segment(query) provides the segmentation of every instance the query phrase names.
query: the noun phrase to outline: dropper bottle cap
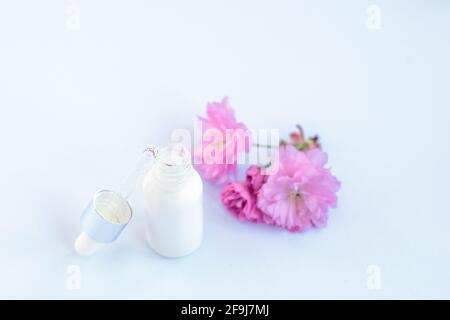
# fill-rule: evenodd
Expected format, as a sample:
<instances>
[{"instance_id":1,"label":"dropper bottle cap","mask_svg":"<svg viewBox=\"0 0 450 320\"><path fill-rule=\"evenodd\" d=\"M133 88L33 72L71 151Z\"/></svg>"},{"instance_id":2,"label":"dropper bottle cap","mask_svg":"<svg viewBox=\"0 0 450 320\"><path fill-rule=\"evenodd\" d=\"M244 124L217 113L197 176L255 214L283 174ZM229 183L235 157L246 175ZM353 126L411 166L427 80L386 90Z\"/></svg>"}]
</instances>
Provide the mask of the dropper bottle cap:
<instances>
[{"instance_id":1,"label":"dropper bottle cap","mask_svg":"<svg viewBox=\"0 0 450 320\"><path fill-rule=\"evenodd\" d=\"M101 190L95 193L92 200L84 211L81 216L81 227L82 231L75 241L74 246L75 251L80 255L85 256L92 255L100 247L105 244L115 241L132 218L132 209L127 199L130 197L143 175L150 167L157 152L156 146L151 146L145 150L132 171L123 181L116 191L110 190Z\"/></svg>"},{"instance_id":2,"label":"dropper bottle cap","mask_svg":"<svg viewBox=\"0 0 450 320\"><path fill-rule=\"evenodd\" d=\"M92 201L83 213L81 217L82 232L75 242L75 249L79 255L89 255L94 253L98 247L98 244L114 242L132 217L132 210L127 200L118 193L110 190L99 190L94 196Z\"/></svg>"}]
</instances>

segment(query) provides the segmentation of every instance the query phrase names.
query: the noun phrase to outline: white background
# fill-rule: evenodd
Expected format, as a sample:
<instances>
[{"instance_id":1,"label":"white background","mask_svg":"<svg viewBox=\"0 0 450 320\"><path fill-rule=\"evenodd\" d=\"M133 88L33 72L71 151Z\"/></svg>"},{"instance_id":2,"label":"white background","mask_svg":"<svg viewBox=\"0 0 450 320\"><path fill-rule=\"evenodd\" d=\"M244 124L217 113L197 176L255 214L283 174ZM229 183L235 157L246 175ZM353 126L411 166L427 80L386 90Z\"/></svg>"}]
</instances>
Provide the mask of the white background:
<instances>
[{"instance_id":1,"label":"white background","mask_svg":"<svg viewBox=\"0 0 450 320\"><path fill-rule=\"evenodd\" d=\"M0 298L441 298L450 298L450 215L448 202L450 187L450 104L450 6L448 1L375 1L381 10L381 31L367 28L369 1L102 1L40 1L0 0L0 191L2 203L0 214ZM342 182L337 209L331 211L327 228L295 235L278 228L239 222L221 207L218 188L207 185L205 193L205 237L201 248L189 257L174 260L162 258L148 248L144 240L143 213L140 196L134 197L135 217L117 241L90 258L79 258L71 248L80 228L78 218L95 190L115 186L132 166L143 147L150 143L165 143L175 128L191 128L196 115L204 113L207 101L219 100L227 94L238 118L252 128L278 128L285 136L300 122L310 135L319 133L334 173ZM367 286L372 264L380 272L380 287ZM80 9L80 30L70 24L71 4ZM70 286L72 265L80 269L80 289Z\"/></svg>"}]
</instances>

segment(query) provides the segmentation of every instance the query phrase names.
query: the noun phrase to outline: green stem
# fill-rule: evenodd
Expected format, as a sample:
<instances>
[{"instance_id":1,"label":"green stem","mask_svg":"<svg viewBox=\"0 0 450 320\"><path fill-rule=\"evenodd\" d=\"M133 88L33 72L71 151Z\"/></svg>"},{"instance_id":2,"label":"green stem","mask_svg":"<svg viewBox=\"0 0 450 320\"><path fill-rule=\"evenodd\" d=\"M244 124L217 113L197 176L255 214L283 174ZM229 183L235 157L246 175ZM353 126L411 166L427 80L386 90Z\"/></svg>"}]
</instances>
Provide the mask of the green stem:
<instances>
[{"instance_id":1,"label":"green stem","mask_svg":"<svg viewBox=\"0 0 450 320\"><path fill-rule=\"evenodd\" d=\"M264 144L262 144L254 143L253 146L258 148L260 147L262 148L273 149L278 147L276 146Z\"/></svg>"}]
</instances>

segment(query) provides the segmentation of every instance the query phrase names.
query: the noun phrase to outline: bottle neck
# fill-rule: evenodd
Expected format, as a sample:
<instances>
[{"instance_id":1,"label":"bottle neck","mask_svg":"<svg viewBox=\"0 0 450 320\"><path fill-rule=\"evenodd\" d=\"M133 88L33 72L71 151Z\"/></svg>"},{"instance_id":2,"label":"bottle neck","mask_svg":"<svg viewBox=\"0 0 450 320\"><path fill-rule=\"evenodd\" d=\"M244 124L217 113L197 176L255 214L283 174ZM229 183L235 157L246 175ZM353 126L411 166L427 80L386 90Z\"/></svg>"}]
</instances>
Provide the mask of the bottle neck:
<instances>
[{"instance_id":1,"label":"bottle neck","mask_svg":"<svg viewBox=\"0 0 450 320\"><path fill-rule=\"evenodd\" d=\"M190 153L183 147L179 145L170 145L161 149L160 149L157 155L153 170L153 178L160 188L167 191L174 191L182 187L185 182L193 172Z\"/></svg>"}]
</instances>

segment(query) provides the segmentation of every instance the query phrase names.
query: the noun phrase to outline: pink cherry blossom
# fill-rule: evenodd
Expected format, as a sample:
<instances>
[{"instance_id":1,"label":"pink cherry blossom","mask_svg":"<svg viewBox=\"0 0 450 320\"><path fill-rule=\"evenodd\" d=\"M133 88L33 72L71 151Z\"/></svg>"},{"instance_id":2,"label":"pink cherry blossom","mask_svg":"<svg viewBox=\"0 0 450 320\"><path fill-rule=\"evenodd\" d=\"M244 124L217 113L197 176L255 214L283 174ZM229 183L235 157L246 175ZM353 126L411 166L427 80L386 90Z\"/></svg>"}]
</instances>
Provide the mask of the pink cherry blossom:
<instances>
[{"instance_id":1,"label":"pink cherry blossom","mask_svg":"<svg viewBox=\"0 0 450 320\"><path fill-rule=\"evenodd\" d=\"M256 196L257 193L261 188L266 181L268 176L267 175L263 175L261 171L261 167L255 166L257 165L252 165L247 169L246 174L246 180L245 182L251 192Z\"/></svg>"},{"instance_id":2,"label":"pink cherry blossom","mask_svg":"<svg viewBox=\"0 0 450 320\"><path fill-rule=\"evenodd\" d=\"M340 183L331 173L329 169L323 168L327 161L327 155L319 149L312 149L305 153L290 145L280 147L278 154L278 170L274 174L270 175L258 194L257 205L263 213L264 222L285 228L292 232L305 230L314 227L321 227L325 225L328 217L328 208L336 206L337 201L336 194L340 187Z\"/></svg>"},{"instance_id":3,"label":"pink cherry blossom","mask_svg":"<svg viewBox=\"0 0 450 320\"><path fill-rule=\"evenodd\" d=\"M249 151L251 142L250 141L251 137L245 124L236 120L233 109L229 106L227 96L220 102L216 102L208 103L206 117L199 117L202 127L203 133L200 145L196 145L194 152L194 163L197 169L202 175L204 179L220 184L226 182L230 175L236 176L237 172L237 165L238 157L241 153Z\"/></svg>"},{"instance_id":4,"label":"pink cherry blossom","mask_svg":"<svg viewBox=\"0 0 450 320\"><path fill-rule=\"evenodd\" d=\"M251 192L246 184L239 182L229 182L224 188L221 193L221 199L224 206L234 215L241 220L246 220L254 222L260 222L262 219L262 215L261 211L257 208L256 203L256 198Z\"/></svg>"}]
</instances>

